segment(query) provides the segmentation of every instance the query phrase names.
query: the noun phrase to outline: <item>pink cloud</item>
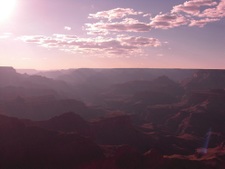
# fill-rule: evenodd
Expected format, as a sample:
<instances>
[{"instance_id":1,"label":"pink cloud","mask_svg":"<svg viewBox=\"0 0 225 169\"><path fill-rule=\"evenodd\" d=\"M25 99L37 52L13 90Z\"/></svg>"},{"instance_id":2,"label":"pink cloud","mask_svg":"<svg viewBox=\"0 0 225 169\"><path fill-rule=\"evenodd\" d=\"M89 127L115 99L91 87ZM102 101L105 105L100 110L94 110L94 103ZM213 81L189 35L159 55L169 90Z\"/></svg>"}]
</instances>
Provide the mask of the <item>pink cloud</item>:
<instances>
[{"instance_id":1,"label":"pink cloud","mask_svg":"<svg viewBox=\"0 0 225 169\"><path fill-rule=\"evenodd\" d=\"M72 28L68 26L65 26L64 29L68 31L72 30Z\"/></svg>"},{"instance_id":2,"label":"pink cloud","mask_svg":"<svg viewBox=\"0 0 225 169\"><path fill-rule=\"evenodd\" d=\"M75 35L55 34L51 36L36 35L34 36L25 36L18 38L27 43L36 44L42 47L49 48L53 48L72 53L86 53L96 55L102 55L116 57L121 55L126 56L143 55L145 48L162 46L162 43L158 39L154 38L123 35L115 35L119 32L127 33L144 32L148 32L154 29L169 29L185 25L192 27L192 26L203 27L207 24L213 22L220 20L221 18L225 16L225 0L222 0L218 3L212 0L191 0L185 2L182 4L174 6L172 10L168 13L160 13L149 20L142 21L129 17L132 16L139 16L136 18L144 17L151 15L143 12L138 12L130 8L118 8L106 11L101 11L94 14L90 14L89 18L99 19L98 22L85 24L84 29L87 33L87 34L96 35L89 38L82 38ZM111 32L113 37L108 37Z\"/></svg>"},{"instance_id":3,"label":"pink cloud","mask_svg":"<svg viewBox=\"0 0 225 169\"><path fill-rule=\"evenodd\" d=\"M172 13L184 12L195 16L198 17L203 18L220 18L225 17L225 0L222 0L218 3L212 0L190 0L192 1L187 1L183 4L179 5L173 7ZM209 7L201 11L201 7ZM206 19L201 19L201 21L208 20ZM215 20L211 19L213 21ZM209 22L206 23L210 23L210 21Z\"/></svg>"},{"instance_id":4,"label":"pink cloud","mask_svg":"<svg viewBox=\"0 0 225 169\"><path fill-rule=\"evenodd\" d=\"M109 32L106 28L105 30L105 23L101 21L100 22L92 23L86 23L84 28L87 32L87 34L92 35L105 35L109 34Z\"/></svg>"},{"instance_id":5,"label":"pink cloud","mask_svg":"<svg viewBox=\"0 0 225 169\"><path fill-rule=\"evenodd\" d=\"M183 25L187 25L188 23L188 19L182 15L180 14L173 14L169 13L165 14L161 14L157 15L153 18L152 17L150 23L142 22L132 18L125 18L121 21L115 22L105 22L101 21L94 23L87 23L85 29L86 30L88 34L97 35L107 35L111 32L149 32L152 28L159 29L165 29L177 27Z\"/></svg>"},{"instance_id":6,"label":"pink cloud","mask_svg":"<svg viewBox=\"0 0 225 169\"><path fill-rule=\"evenodd\" d=\"M200 8L204 6L214 6L218 3L212 0L189 0L191 1L187 1L182 4L175 6L173 8L171 12L173 13L184 12L189 14L196 15L200 13Z\"/></svg>"},{"instance_id":7,"label":"pink cloud","mask_svg":"<svg viewBox=\"0 0 225 169\"><path fill-rule=\"evenodd\" d=\"M205 19L195 20L191 20L191 24L190 22L189 26L193 26L204 27L206 24L220 20L221 19L215 18L203 18Z\"/></svg>"},{"instance_id":8,"label":"pink cloud","mask_svg":"<svg viewBox=\"0 0 225 169\"><path fill-rule=\"evenodd\" d=\"M178 14L174 14L169 13L165 14L161 14L157 15L153 18L151 18L151 22L150 24L153 28L162 29L167 29L177 27L182 25L186 25L188 22L187 18L182 15Z\"/></svg>"},{"instance_id":9,"label":"pink cloud","mask_svg":"<svg viewBox=\"0 0 225 169\"><path fill-rule=\"evenodd\" d=\"M32 43L41 44L43 40L45 40L47 37L43 35L36 35L32 36L33 35L29 36L23 36L16 39L18 39L23 41L27 43Z\"/></svg>"},{"instance_id":10,"label":"pink cloud","mask_svg":"<svg viewBox=\"0 0 225 169\"><path fill-rule=\"evenodd\" d=\"M70 36L72 35L61 35L56 34L50 37L27 36L25 36L20 38L20 39L27 43L34 43L46 48L57 48L61 50L74 53L81 52L81 51L87 53L103 54L103 53L111 55L121 53L119 54L128 55L126 56L136 53L136 54L140 54L141 53L143 48L146 47L156 47L161 46L161 44L159 40L154 38L143 37L123 36L118 36L115 38L98 37L92 38L80 38L76 36L74 36L71 40Z\"/></svg>"},{"instance_id":11,"label":"pink cloud","mask_svg":"<svg viewBox=\"0 0 225 169\"><path fill-rule=\"evenodd\" d=\"M182 4L174 6L170 13L157 15L153 18L151 18L151 24L150 24L153 28L164 29L172 28L184 25L194 26L203 27L207 24L213 22L218 21L223 17L225 16L225 0L222 0L218 3L213 0L189 0L191 1L187 1ZM182 14L185 13L189 15ZM207 9L203 9L203 7L205 8Z\"/></svg>"},{"instance_id":12,"label":"pink cloud","mask_svg":"<svg viewBox=\"0 0 225 169\"><path fill-rule=\"evenodd\" d=\"M24 42L31 43L40 43L40 40L36 39L28 39Z\"/></svg>"},{"instance_id":13,"label":"pink cloud","mask_svg":"<svg viewBox=\"0 0 225 169\"><path fill-rule=\"evenodd\" d=\"M150 18L150 22L142 22L136 19L130 18L127 16L132 15L142 15L138 17L143 17L150 16L150 14L142 12L137 12L133 9L129 8L118 8L106 11L97 12L96 14L90 14L89 18L101 19L94 23L87 23L84 28L87 32L87 34L96 35L107 35L111 33L121 32L125 33L126 32L149 32L152 28L157 29L168 29L185 25L190 26L195 26L204 27L206 24L217 21L219 20L215 18L221 18L225 16L225 0L221 0L218 4L215 0L190 0L181 4L174 6L169 13L160 13L154 17ZM117 19L117 21L112 21L113 19ZM108 19L108 20L100 20L102 19ZM215 19L208 19L213 18Z\"/></svg>"},{"instance_id":14,"label":"pink cloud","mask_svg":"<svg viewBox=\"0 0 225 169\"><path fill-rule=\"evenodd\" d=\"M140 22L137 20L130 18L126 18L120 22L107 22L105 23L100 21L100 22L95 23L91 24L91 23L86 24L86 29L88 32L88 34L100 34L105 35L109 34L110 31L115 32L146 32L150 31L151 27L149 23Z\"/></svg>"},{"instance_id":15,"label":"pink cloud","mask_svg":"<svg viewBox=\"0 0 225 169\"><path fill-rule=\"evenodd\" d=\"M94 14L89 14L89 18L100 19L106 19L110 20L123 18L129 15L140 15L144 13L142 12L138 12L133 9L129 8L114 8L116 9L112 9L107 11L101 11Z\"/></svg>"},{"instance_id":16,"label":"pink cloud","mask_svg":"<svg viewBox=\"0 0 225 169\"><path fill-rule=\"evenodd\" d=\"M221 0L218 5L214 8L209 8L204 10L199 16L201 17L216 18L220 18L225 17L225 0Z\"/></svg>"},{"instance_id":17,"label":"pink cloud","mask_svg":"<svg viewBox=\"0 0 225 169\"><path fill-rule=\"evenodd\" d=\"M135 46L139 47L144 46L144 47L151 46L156 47L161 46L161 42L157 39L155 38L139 37L122 37L121 40L121 42L126 44Z\"/></svg>"}]
</instances>

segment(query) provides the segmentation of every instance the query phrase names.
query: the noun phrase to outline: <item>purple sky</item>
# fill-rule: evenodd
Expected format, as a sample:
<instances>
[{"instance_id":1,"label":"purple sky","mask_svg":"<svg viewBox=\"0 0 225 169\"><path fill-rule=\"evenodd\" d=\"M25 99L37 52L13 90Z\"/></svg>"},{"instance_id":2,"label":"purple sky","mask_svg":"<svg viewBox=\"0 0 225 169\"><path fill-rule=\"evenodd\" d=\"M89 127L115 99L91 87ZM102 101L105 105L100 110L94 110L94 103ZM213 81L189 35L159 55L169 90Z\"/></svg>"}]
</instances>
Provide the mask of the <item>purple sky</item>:
<instances>
[{"instance_id":1,"label":"purple sky","mask_svg":"<svg viewBox=\"0 0 225 169\"><path fill-rule=\"evenodd\" d=\"M169 1L163 0L125 0L120 2L113 0L111 1L101 0L15 0L16 4L13 9L3 21L1 18L4 14L0 12L0 66L12 66L16 68L57 69L88 67L110 68L114 67L177 68L220 68L225 69L225 0L188 0L190 1L178 0ZM4 7L4 3L0 3L0 9Z\"/></svg>"}]
</instances>

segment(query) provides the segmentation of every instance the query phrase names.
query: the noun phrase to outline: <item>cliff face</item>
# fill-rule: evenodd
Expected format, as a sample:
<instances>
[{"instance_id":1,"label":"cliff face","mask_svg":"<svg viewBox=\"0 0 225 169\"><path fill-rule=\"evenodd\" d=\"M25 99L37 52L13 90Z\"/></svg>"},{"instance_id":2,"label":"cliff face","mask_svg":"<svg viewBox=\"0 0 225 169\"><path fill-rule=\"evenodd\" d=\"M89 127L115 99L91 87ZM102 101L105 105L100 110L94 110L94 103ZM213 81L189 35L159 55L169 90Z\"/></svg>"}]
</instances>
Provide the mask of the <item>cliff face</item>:
<instances>
[{"instance_id":1,"label":"cliff face","mask_svg":"<svg viewBox=\"0 0 225 169\"><path fill-rule=\"evenodd\" d=\"M3 73L16 73L16 71L13 67L1 66L0 67L0 71L1 75Z\"/></svg>"},{"instance_id":2,"label":"cliff face","mask_svg":"<svg viewBox=\"0 0 225 169\"><path fill-rule=\"evenodd\" d=\"M11 67L0 67L0 87L11 85L16 84L20 82L20 78L22 77L21 75L17 73L15 69Z\"/></svg>"},{"instance_id":3,"label":"cliff face","mask_svg":"<svg viewBox=\"0 0 225 169\"><path fill-rule=\"evenodd\" d=\"M146 137L135 128L132 124L129 116L116 116L118 117L113 117L100 120L96 122L92 123L92 128L94 136L94 139L100 144L117 145L126 144L143 149L148 145L147 143L148 141Z\"/></svg>"},{"instance_id":4,"label":"cliff face","mask_svg":"<svg viewBox=\"0 0 225 169\"><path fill-rule=\"evenodd\" d=\"M69 169L77 168L92 161L98 159L103 158L103 154L99 147L89 139L83 137L78 134L72 133L61 133L56 130L47 130L36 126L29 126L25 125L23 121L15 118L11 118L4 116L0 116L0 150L1 148L0 157L0 168L9 169L15 168L22 169L27 169L32 168L36 169L41 168L53 168L60 169L65 167Z\"/></svg>"},{"instance_id":5,"label":"cliff face","mask_svg":"<svg viewBox=\"0 0 225 169\"><path fill-rule=\"evenodd\" d=\"M90 125L89 123L76 114L71 112L68 112L63 114L52 118L48 120L42 121L33 122L32 124L39 127L44 128L49 130L58 131L69 133L71 132L78 133L83 136L87 136L88 137L92 136Z\"/></svg>"},{"instance_id":6,"label":"cliff face","mask_svg":"<svg viewBox=\"0 0 225 169\"><path fill-rule=\"evenodd\" d=\"M184 81L183 85L187 91L194 90L200 90L217 89L225 88L225 70L200 70L193 74L193 77L186 81Z\"/></svg>"},{"instance_id":7,"label":"cliff face","mask_svg":"<svg viewBox=\"0 0 225 169\"><path fill-rule=\"evenodd\" d=\"M220 130L225 127L224 123L225 113L225 107L224 105L225 95L224 93L220 93L212 92L208 91L210 92L199 93L195 93L191 98L193 100L198 100L199 102L191 106L183 111L185 113L186 111L187 116L184 120L180 125L180 131L186 133L191 133L195 135L204 135L210 129L208 128L212 128L214 132L218 132L224 134L224 130ZM197 97L197 99L194 98Z\"/></svg>"}]
</instances>

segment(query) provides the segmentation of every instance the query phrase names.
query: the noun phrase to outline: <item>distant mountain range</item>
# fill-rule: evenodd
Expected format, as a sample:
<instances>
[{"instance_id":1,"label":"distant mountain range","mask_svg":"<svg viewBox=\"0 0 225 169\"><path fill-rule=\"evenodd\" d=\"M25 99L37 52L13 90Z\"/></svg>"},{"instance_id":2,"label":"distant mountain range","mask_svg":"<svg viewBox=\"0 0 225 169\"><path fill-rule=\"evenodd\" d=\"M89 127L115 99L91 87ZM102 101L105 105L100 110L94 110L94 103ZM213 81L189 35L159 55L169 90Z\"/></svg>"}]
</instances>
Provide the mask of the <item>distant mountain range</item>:
<instances>
[{"instance_id":1,"label":"distant mountain range","mask_svg":"<svg viewBox=\"0 0 225 169\"><path fill-rule=\"evenodd\" d=\"M5 169L54 168L103 169L107 168L120 169L143 169L147 168L160 169L183 169L187 168L210 169L223 169L225 162L225 122L225 70L152 69L75 69L51 71L47 72L29 71L33 74L18 73L13 67L0 67L0 167Z\"/></svg>"}]
</instances>

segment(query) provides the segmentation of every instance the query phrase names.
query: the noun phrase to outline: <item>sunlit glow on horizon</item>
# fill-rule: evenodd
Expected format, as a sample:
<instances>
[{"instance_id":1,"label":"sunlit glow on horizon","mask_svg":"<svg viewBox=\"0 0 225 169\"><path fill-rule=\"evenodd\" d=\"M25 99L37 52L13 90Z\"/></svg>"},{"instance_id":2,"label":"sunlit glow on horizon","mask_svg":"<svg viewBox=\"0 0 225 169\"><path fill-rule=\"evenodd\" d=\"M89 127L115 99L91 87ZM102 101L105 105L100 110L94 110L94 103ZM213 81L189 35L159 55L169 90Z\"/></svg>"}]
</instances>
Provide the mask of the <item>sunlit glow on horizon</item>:
<instances>
[{"instance_id":1,"label":"sunlit glow on horizon","mask_svg":"<svg viewBox=\"0 0 225 169\"><path fill-rule=\"evenodd\" d=\"M15 67L42 69L50 69L78 67L113 68L190 68L194 69L196 68L225 69L225 50L224 46L225 42L224 26L225 12L225 0L179 0L160 2L162 1L149 0L137 1L139 0L118 2L97 0L93 2L80 0L67 0L63 1L57 0L0 0L0 65L11 65Z\"/></svg>"},{"instance_id":2,"label":"sunlit glow on horizon","mask_svg":"<svg viewBox=\"0 0 225 169\"><path fill-rule=\"evenodd\" d=\"M0 0L0 22L7 20L7 19L13 11L16 5L17 0Z\"/></svg>"}]
</instances>

